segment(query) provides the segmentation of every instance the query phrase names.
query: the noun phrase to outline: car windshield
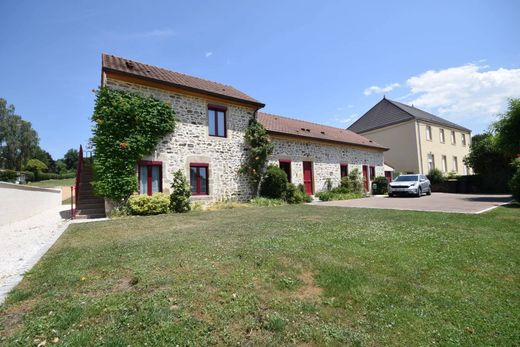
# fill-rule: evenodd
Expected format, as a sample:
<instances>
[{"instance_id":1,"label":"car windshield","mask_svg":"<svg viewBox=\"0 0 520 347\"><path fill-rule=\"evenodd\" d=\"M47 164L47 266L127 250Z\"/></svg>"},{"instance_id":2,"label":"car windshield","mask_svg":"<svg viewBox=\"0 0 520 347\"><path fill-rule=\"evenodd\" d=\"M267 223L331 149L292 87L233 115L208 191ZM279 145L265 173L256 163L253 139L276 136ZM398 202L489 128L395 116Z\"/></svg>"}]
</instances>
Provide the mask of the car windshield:
<instances>
[{"instance_id":1,"label":"car windshield","mask_svg":"<svg viewBox=\"0 0 520 347\"><path fill-rule=\"evenodd\" d=\"M400 176L395 179L396 182L413 181L418 181L418 176L414 175L412 176Z\"/></svg>"}]
</instances>

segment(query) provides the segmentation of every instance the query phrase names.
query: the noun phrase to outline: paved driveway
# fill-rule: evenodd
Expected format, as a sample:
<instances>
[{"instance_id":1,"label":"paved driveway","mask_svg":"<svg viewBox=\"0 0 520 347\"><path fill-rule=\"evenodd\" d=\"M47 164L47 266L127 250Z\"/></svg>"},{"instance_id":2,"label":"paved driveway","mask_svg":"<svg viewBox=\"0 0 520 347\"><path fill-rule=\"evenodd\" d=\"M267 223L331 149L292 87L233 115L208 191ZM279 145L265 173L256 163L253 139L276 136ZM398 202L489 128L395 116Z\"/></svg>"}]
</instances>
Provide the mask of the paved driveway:
<instances>
[{"instance_id":1,"label":"paved driveway","mask_svg":"<svg viewBox=\"0 0 520 347\"><path fill-rule=\"evenodd\" d=\"M354 207L365 208L396 209L403 210L431 211L440 212L463 213L471 213L475 214L484 212L511 201L512 199L510 195L488 195L466 194L432 193L432 196L423 196L419 198L413 197L396 197L390 198L386 196L373 197L353 200L322 202L314 202L313 205L326 206Z\"/></svg>"}]
</instances>

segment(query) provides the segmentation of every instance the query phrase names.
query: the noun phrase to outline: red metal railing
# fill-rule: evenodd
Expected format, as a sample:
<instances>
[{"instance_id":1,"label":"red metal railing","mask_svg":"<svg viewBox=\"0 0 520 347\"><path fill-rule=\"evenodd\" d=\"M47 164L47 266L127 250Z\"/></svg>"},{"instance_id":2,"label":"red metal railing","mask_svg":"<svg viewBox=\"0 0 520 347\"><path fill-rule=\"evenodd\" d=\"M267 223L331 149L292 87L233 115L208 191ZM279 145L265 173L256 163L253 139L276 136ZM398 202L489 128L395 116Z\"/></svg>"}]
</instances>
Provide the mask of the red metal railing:
<instances>
[{"instance_id":1,"label":"red metal railing","mask_svg":"<svg viewBox=\"0 0 520 347\"><path fill-rule=\"evenodd\" d=\"M83 167L83 149L81 144L79 148L78 159L76 177L75 182L75 186L71 186L71 219L74 219L77 211L77 208L79 199L79 195L81 179L81 175Z\"/></svg>"}]
</instances>

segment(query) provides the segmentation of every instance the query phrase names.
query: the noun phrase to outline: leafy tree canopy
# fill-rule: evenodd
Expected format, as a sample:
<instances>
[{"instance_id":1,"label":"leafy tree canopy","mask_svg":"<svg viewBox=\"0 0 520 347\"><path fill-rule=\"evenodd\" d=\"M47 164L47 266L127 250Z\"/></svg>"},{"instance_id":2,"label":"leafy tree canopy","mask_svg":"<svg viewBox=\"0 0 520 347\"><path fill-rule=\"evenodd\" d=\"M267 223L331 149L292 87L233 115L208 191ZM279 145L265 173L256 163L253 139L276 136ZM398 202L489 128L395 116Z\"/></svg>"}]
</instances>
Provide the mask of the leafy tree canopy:
<instances>
[{"instance_id":1,"label":"leafy tree canopy","mask_svg":"<svg viewBox=\"0 0 520 347\"><path fill-rule=\"evenodd\" d=\"M30 159L27 163L25 167L26 170L34 172L40 172L47 171L48 168L46 164L41 161L37 159Z\"/></svg>"},{"instance_id":2,"label":"leafy tree canopy","mask_svg":"<svg viewBox=\"0 0 520 347\"><path fill-rule=\"evenodd\" d=\"M509 102L509 107L507 112L501 115L499 119L492 125L492 129L496 137L496 143L497 149L505 155L512 158L519 154L520 154L520 99L511 99Z\"/></svg>"}]
</instances>

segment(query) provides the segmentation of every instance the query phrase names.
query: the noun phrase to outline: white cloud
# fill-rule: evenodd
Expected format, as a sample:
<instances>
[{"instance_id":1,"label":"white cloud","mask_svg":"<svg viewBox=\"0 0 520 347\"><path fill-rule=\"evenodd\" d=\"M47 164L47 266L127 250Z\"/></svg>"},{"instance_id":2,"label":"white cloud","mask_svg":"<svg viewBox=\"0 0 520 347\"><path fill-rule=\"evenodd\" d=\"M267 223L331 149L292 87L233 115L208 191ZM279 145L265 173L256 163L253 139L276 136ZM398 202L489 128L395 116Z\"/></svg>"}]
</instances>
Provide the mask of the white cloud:
<instances>
[{"instance_id":1,"label":"white cloud","mask_svg":"<svg viewBox=\"0 0 520 347\"><path fill-rule=\"evenodd\" d=\"M368 96L375 93L384 93L389 92L396 88L400 87L400 84L398 83L393 83L383 87L377 86L371 86L365 89L364 91L364 95Z\"/></svg>"},{"instance_id":2,"label":"white cloud","mask_svg":"<svg viewBox=\"0 0 520 347\"><path fill-rule=\"evenodd\" d=\"M170 28L164 28L162 29L155 29L148 31L139 32L131 33L110 33L111 36L117 39L123 40L144 39L162 39L172 37L176 35L175 31Z\"/></svg>"},{"instance_id":3,"label":"white cloud","mask_svg":"<svg viewBox=\"0 0 520 347\"><path fill-rule=\"evenodd\" d=\"M210 52L205 52L205 57L208 58L212 56L213 54L213 52L209 51Z\"/></svg>"},{"instance_id":4,"label":"white cloud","mask_svg":"<svg viewBox=\"0 0 520 347\"><path fill-rule=\"evenodd\" d=\"M353 121L359 117L358 113L354 113L347 116L337 115L336 115L329 119L325 124L342 128L346 128Z\"/></svg>"},{"instance_id":5,"label":"white cloud","mask_svg":"<svg viewBox=\"0 0 520 347\"><path fill-rule=\"evenodd\" d=\"M501 68L494 70L485 70L489 67L473 64L466 65L439 70L430 70L416 76L412 76L405 83L410 89L410 94L406 96L406 102L413 105L454 121L471 120L482 124L491 122L496 114L503 112L506 108L508 97L520 97L520 69L511 69Z\"/></svg>"}]
</instances>

